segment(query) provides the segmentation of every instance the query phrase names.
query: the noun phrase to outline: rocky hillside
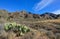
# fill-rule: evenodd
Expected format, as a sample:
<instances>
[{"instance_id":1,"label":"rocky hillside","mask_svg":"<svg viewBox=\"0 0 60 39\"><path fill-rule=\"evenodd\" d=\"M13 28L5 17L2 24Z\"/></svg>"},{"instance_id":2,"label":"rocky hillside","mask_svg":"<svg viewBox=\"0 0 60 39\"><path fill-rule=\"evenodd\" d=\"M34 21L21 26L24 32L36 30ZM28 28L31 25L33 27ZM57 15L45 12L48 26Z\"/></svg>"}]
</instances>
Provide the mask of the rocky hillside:
<instances>
[{"instance_id":1,"label":"rocky hillside","mask_svg":"<svg viewBox=\"0 0 60 39\"><path fill-rule=\"evenodd\" d=\"M24 11L16 12L11 12L11 13L5 10L0 10L0 18L2 18L3 20L3 18L7 20L17 20L21 19L26 20L40 20L53 19L59 19L60 18L60 14L57 15L52 13L47 12L43 14L39 15L40 14L32 14L31 12L27 12L23 10Z\"/></svg>"},{"instance_id":2,"label":"rocky hillside","mask_svg":"<svg viewBox=\"0 0 60 39\"><path fill-rule=\"evenodd\" d=\"M41 14L40 16L39 14L32 14L31 12L21 11L20 12L13 12L13 13L11 13L13 15L13 18L15 15L16 17L21 17L26 19L58 19L60 17L60 14L57 15L56 14L50 13L49 12L46 12L47 13ZM18 14L19 14L19 15ZM18 15L18 16L17 15Z\"/></svg>"},{"instance_id":3,"label":"rocky hillside","mask_svg":"<svg viewBox=\"0 0 60 39\"><path fill-rule=\"evenodd\" d=\"M0 39L60 39L60 14L56 15L57 14L49 13L49 12L46 12L47 13L41 14L39 15L39 14L33 14L31 12L27 12L23 10L23 11L20 11L20 12L9 12L5 10L0 10ZM12 22L16 22L17 24L21 24L24 25L30 28L31 31L27 33L25 33L25 35L22 36L16 36L16 33L14 33L12 32L13 30L9 30L9 32L4 31L4 25L5 23L12 23ZM14 29L15 30L15 29ZM18 34L18 33L17 34Z\"/></svg>"}]
</instances>

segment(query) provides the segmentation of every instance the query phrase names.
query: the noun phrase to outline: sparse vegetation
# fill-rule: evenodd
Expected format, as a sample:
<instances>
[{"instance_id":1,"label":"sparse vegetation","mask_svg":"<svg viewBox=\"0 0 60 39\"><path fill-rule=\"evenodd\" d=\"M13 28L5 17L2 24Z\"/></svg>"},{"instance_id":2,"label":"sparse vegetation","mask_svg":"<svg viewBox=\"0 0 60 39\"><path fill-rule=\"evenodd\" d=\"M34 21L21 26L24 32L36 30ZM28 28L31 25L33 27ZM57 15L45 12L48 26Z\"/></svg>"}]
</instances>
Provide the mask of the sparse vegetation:
<instances>
[{"instance_id":1,"label":"sparse vegetation","mask_svg":"<svg viewBox=\"0 0 60 39\"><path fill-rule=\"evenodd\" d=\"M30 31L30 29L26 26L20 25L22 24L11 23L7 23L6 25L5 23L4 29L6 32L13 31L15 33L19 33L20 35L24 35L26 33Z\"/></svg>"},{"instance_id":2,"label":"sparse vegetation","mask_svg":"<svg viewBox=\"0 0 60 39\"><path fill-rule=\"evenodd\" d=\"M4 10L0 10L0 25L1 23L0 27L1 31L0 29L0 39L60 39L60 19L58 19L60 16L50 13L46 13L41 15L36 14L32 14L31 12L31 14L26 12L27 11L18 12L8 13L8 12ZM5 25L4 26L4 24L5 24ZM1 28L2 28L2 29L1 30ZM57 35L57 33L58 33L58 34Z\"/></svg>"}]
</instances>

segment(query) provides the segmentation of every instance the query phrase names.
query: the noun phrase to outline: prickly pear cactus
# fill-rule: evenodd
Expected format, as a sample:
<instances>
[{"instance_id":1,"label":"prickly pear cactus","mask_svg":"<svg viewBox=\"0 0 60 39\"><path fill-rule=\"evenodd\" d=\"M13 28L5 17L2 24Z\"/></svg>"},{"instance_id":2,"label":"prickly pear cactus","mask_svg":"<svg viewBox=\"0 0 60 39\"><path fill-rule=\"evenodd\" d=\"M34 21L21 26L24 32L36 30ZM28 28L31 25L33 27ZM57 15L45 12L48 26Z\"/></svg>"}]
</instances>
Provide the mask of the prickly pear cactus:
<instances>
[{"instance_id":1,"label":"prickly pear cactus","mask_svg":"<svg viewBox=\"0 0 60 39\"><path fill-rule=\"evenodd\" d=\"M30 29L26 26L19 24L18 24L14 22L15 23L6 23L4 27L4 30L7 31L7 32L12 30L14 33L18 33L18 31L20 35L24 35L26 33L30 31Z\"/></svg>"}]
</instances>

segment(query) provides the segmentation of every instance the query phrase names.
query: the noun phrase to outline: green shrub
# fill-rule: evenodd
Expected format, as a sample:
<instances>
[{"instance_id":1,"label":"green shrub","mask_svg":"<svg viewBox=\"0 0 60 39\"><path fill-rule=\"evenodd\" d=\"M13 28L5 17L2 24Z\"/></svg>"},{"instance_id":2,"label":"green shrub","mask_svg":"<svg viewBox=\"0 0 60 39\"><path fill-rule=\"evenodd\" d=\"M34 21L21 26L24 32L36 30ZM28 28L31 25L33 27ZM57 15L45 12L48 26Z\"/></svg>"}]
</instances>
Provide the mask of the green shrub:
<instances>
[{"instance_id":1,"label":"green shrub","mask_svg":"<svg viewBox=\"0 0 60 39\"><path fill-rule=\"evenodd\" d=\"M9 31L13 31L14 33L18 33L18 31L20 35L24 35L26 33L30 31L30 29L26 26L20 24L14 23L6 23L4 27L4 30L8 32Z\"/></svg>"}]
</instances>

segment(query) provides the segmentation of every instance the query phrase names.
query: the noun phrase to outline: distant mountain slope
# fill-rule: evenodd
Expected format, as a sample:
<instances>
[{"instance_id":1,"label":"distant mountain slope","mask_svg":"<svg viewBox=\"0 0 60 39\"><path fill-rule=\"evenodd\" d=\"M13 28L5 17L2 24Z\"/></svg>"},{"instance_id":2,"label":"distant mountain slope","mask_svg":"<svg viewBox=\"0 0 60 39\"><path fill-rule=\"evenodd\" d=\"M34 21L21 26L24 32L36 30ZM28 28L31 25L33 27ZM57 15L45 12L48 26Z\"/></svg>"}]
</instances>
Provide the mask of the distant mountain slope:
<instances>
[{"instance_id":1,"label":"distant mountain slope","mask_svg":"<svg viewBox=\"0 0 60 39\"><path fill-rule=\"evenodd\" d=\"M12 21L16 20L14 21L19 20L40 20L53 19L60 19L60 14L57 15L52 13L47 12L43 14L39 15L40 14L32 14L31 12L23 11L25 10L18 12L11 12L11 13L5 10L0 10L0 18L3 18L7 20L14 20Z\"/></svg>"}]
</instances>

